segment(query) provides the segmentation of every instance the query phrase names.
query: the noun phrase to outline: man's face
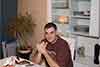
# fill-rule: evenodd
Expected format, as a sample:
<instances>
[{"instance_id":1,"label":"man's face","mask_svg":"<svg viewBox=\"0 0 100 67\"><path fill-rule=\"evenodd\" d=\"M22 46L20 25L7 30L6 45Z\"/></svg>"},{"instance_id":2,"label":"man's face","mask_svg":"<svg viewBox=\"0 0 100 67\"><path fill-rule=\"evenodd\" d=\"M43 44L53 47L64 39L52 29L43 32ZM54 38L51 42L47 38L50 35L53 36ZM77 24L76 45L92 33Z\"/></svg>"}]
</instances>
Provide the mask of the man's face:
<instances>
[{"instance_id":1,"label":"man's face","mask_svg":"<svg viewBox=\"0 0 100 67\"><path fill-rule=\"evenodd\" d=\"M45 35L45 37L49 42L53 42L56 38L56 31L53 27L49 27L51 28L48 28L44 30L45 32L44 37Z\"/></svg>"}]
</instances>

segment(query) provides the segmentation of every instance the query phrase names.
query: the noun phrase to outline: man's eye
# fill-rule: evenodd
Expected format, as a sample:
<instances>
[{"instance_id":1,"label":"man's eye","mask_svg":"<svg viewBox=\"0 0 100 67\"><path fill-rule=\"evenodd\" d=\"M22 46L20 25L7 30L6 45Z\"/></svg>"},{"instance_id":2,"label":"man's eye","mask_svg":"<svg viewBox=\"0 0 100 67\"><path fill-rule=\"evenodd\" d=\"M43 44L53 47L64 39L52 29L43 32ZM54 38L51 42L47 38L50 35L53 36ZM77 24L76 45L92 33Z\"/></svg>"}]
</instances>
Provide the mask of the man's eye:
<instances>
[{"instance_id":1,"label":"man's eye","mask_svg":"<svg viewBox=\"0 0 100 67\"><path fill-rule=\"evenodd\" d=\"M55 33L53 32L52 30L51 34Z\"/></svg>"}]
</instances>

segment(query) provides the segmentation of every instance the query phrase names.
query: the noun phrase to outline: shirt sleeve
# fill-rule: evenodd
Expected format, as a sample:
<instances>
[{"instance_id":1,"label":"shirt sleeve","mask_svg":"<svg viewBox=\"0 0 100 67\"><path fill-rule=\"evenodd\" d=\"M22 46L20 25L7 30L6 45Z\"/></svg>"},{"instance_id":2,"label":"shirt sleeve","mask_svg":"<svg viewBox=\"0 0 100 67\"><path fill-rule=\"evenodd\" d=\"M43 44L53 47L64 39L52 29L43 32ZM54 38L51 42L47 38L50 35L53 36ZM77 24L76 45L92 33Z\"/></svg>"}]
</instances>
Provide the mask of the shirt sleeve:
<instances>
[{"instance_id":1,"label":"shirt sleeve","mask_svg":"<svg viewBox=\"0 0 100 67\"><path fill-rule=\"evenodd\" d=\"M73 65L70 51L68 44L69 43L61 43L58 47L57 45L56 54L56 61L60 67L73 67Z\"/></svg>"}]
</instances>

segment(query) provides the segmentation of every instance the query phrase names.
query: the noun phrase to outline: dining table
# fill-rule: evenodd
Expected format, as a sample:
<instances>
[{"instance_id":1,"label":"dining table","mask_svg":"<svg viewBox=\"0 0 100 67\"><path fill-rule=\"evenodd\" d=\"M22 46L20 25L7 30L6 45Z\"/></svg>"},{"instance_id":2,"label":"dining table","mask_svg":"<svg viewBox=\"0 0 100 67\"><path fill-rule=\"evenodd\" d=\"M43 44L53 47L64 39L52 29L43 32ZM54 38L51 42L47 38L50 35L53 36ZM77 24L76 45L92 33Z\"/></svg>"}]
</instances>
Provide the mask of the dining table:
<instances>
[{"instance_id":1,"label":"dining table","mask_svg":"<svg viewBox=\"0 0 100 67\"><path fill-rule=\"evenodd\" d=\"M0 59L0 67L47 67L45 65L41 65L37 64L34 63L29 60L18 57L20 58L15 57L17 56L12 56L10 57L5 57L7 58ZM17 59L18 62L27 61L28 63L17 64L16 61Z\"/></svg>"}]
</instances>

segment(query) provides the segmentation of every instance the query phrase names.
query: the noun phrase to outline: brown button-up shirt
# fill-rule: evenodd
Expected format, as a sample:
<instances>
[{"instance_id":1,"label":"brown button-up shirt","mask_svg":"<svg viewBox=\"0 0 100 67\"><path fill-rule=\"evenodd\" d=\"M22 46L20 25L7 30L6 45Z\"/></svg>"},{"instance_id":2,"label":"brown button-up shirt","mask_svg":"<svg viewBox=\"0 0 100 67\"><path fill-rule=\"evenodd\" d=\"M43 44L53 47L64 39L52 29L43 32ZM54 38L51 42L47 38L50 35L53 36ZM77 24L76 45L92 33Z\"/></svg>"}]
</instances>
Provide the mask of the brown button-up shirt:
<instances>
[{"instance_id":1,"label":"brown button-up shirt","mask_svg":"<svg viewBox=\"0 0 100 67\"><path fill-rule=\"evenodd\" d=\"M51 54L52 58L57 62L60 67L73 67L73 62L72 61L70 49L68 43L64 40L58 36L58 37L57 41L53 44L50 44L50 42L47 46L48 53Z\"/></svg>"}]
</instances>

